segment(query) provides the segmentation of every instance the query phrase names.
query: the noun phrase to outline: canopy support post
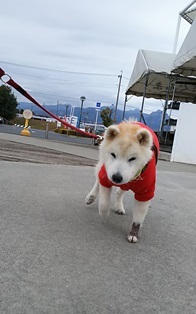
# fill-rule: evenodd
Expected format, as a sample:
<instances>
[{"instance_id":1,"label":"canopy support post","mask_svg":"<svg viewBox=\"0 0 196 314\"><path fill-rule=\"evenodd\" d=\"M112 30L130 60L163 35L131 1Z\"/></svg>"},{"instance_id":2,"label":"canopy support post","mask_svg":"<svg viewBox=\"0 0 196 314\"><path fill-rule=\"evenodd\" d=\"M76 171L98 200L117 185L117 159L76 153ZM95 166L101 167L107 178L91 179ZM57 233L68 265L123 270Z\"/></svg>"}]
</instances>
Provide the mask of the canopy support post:
<instances>
[{"instance_id":1,"label":"canopy support post","mask_svg":"<svg viewBox=\"0 0 196 314\"><path fill-rule=\"evenodd\" d=\"M167 143L168 133L168 131L169 133L168 128L170 124L171 115L172 111L172 107L174 100L176 88L176 82L175 82L173 90L172 98L170 112L168 121L167 126L166 134L165 139L165 145Z\"/></svg>"},{"instance_id":2,"label":"canopy support post","mask_svg":"<svg viewBox=\"0 0 196 314\"><path fill-rule=\"evenodd\" d=\"M127 100L127 95L125 95L124 105L123 112L122 120L126 119L125 118L125 113Z\"/></svg>"},{"instance_id":3,"label":"canopy support post","mask_svg":"<svg viewBox=\"0 0 196 314\"><path fill-rule=\"evenodd\" d=\"M146 91L148 83L148 76L150 75L147 75L146 78L146 82L145 83L143 96L142 103L140 111L140 121L139 119L140 123L143 119L144 124L146 124L143 114L144 103L146 94Z\"/></svg>"},{"instance_id":4,"label":"canopy support post","mask_svg":"<svg viewBox=\"0 0 196 314\"><path fill-rule=\"evenodd\" d=\"M163 111L161 123L160 129L160 133L159 138L160 136L160 141L162 141L163 137L164 125L166 114L167 109L168 105L169 95L171 83L170 76L169 78L169 82L168 84L166 97Z\"/></svg>"}]
</instances>

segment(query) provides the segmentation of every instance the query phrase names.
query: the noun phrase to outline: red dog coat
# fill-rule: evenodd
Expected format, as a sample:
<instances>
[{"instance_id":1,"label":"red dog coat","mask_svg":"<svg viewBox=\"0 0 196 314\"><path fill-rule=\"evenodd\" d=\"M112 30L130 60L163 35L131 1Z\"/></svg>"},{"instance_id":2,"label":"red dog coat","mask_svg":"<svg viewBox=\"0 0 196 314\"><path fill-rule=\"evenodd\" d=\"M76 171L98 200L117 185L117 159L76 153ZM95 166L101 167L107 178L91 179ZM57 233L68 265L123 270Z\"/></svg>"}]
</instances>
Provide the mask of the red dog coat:
<instances>
[{"instance_id":1,"label":"red dog coat","mask_svg":"<svg viewBox=\"0 0 196 314\"><path fill-rule=\"evenodd\" d=\"M158 157L159 147L159 142L157 137L155 133L147 126L142 124L143 123L135 122L144 128L146 128L152 134L153 138L153 148L152 146L153 154L151 159L149 162L144 168L140 175L135 179L125 184L123 184L119 185L115 184L109 180L106 172L105 165L103 164L98 174L100 184L105 187L110 188L113 186L117 186L126 191L131 190L133 191L135 195L135 199L139 201L147 201L153 198L154 197L156 178L156 165Z\"/></svg>"}]
</instances>

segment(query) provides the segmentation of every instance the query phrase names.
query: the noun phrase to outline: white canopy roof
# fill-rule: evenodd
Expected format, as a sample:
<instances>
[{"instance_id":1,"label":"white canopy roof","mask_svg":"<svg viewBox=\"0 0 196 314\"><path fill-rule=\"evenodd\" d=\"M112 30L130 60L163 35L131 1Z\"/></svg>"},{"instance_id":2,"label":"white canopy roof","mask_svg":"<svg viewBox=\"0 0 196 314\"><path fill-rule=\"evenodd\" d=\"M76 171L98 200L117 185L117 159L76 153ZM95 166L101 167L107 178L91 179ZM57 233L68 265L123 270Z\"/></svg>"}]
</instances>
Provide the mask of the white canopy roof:
<instances>
[{"instance_id":1,"label":"white canopy roof","mask_svg":"<svg viewBox=\"0 0 196 314\"><path fill-rule=\"evenodd\" d=\"M144 92L144 88L147 81L147 86L146 93L145 97L150 98L148 97L160 99L164 99L166 94L166 90L169 84L168 77L170 73L170 70L176 55L167 53L159 52L144 50L139 50L137 56L134 68L128 85L126 93L127 95L132 94L138 96L142 96Z\"/></svg>"},{"instance_id":2,"label":"white canopy roof","mask_svg":"<svg viewBox=\"0 0 196 314\"><path fill-rule=\"evenodd\" d=\"M172 72L184 75L185 76L196 76L196 18L191 26L189 31L175 59L172 68Z\"/></svg>"},{"instance_id":3,"label":"white canopy roof","mask_svg":"<svg viewBox=\"0 0 196 314\"><path fill-rule=\"evenodd\" d=\"M185 102L191 102L196 103L196 85L189 84L193 82L196 84L196 79L191 79L183 78L183 83L179 75L171 75L171 69L176 55L174 54L159 52L143 50L139 50L137 56L134 68L126 91L126 95L144 96L148 98L162 99L166 99L169 86L170 82L173 88L175 82L177 82L175 89L175 95L174 100L177 100ZM173 90L170 85L169 98L172 100Z\"/></svg>"},{"instance_id":4,"label":"white canopy roof","mask_svg":"<svg viewBox=\"0 0 196 314\"><path fill-rule=\"evenodd\" d=\"M190 3L179 13L185 20L191 24L192 24L196 16L196 5L195 7L196 0L192 1L190 2L192 3Z\"/></svg>"},{"instance_id":5,"label":"white canopy roof","mask_svg":"<svg viewBox=\"0 0 196 314\"><path fill-rule=\"evenodd\" d=\"M196 8L193 8L193 9L185 11L182 11L180 14L183 18L191 24L192 24L196 16Z\"/></svg>"}]
</instances>

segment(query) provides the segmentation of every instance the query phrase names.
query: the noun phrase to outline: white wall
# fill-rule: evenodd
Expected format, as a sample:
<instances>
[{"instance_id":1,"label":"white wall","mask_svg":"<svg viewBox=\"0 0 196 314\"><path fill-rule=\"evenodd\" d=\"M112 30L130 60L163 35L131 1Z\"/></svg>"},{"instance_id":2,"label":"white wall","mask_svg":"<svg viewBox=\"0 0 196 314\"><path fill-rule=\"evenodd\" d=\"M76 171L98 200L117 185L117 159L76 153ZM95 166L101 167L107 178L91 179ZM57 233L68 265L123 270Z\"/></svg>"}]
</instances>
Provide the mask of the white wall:
<instances>
[{"instance_id":1,"label":"white wall","mask_svg":"<svg viewBox=\"0 0 196 314\"><path fill-rule=\"evenodd\" d=\"M196 164L196 104L183 103L180 105L179 116L177 123L176 131L174 139L174 140L171 157L171 161L178 162L180 162L192 164Z\"/></svg>"}]
</instances>

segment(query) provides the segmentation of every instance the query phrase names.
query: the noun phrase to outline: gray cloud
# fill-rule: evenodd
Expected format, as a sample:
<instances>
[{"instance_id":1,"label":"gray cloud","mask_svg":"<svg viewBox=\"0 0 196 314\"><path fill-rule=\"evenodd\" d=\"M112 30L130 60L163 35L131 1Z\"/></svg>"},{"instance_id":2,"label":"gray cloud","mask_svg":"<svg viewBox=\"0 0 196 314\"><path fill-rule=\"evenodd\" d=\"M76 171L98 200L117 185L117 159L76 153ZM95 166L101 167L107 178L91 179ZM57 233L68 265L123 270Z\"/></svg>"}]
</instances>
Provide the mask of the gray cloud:
<instances>
[{"instance_id":1,"label":"gray cloud","mask_svg":"<svg viewBox=\"0 0 196 314\"><path fill-rule=\"evenodd\" d=\"M123 77L119 104L122 108L124 101L124 95L135 61L138 49L145 49L168 52L172 52L178 14L187 4L187 0L179 0L176 4L169 0L158 2L154 0L149 1L111 0L85 0L81 1L55 0L37 0L31 1L20 0L10 3L4 1L0 11L1 26L0 30L1 46L1 61L8 62L0 64L3 69L12 75L17 82L29 91L39 102L51 104L57 101L68 102L74 105L80 105L80 95L86 95L85 107L98 101L107 104L115 104L120 71L123 70ZM182 22L179 45L183 40L189 27L188 23ZM129 102L130 106L140 106L141 102L139 98L134 97ZM148 108L152 109L153 99L147 102ZM25 101L24 97L16 93L19 101ZM107 75L90 75L85 73L109 74ZM162 103L158 102L157 108L161 107ZM48 69L59 70L54 71ZM31 67L22 66L27 65Z\"/></svg>"}]
</instances>

